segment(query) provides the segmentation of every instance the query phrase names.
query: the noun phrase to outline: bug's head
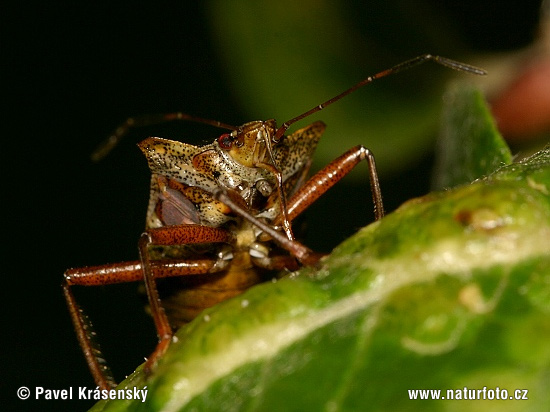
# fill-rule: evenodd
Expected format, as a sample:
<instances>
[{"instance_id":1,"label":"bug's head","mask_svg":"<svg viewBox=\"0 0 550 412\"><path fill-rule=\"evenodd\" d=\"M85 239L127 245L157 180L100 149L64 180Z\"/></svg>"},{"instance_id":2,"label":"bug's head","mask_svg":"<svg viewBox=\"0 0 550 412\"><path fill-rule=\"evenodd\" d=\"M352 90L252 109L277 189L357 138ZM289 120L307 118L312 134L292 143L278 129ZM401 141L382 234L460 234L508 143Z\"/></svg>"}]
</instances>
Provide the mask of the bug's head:
<instances>
[{"instance_id":1,"label":"bug's head","mask_svg":"<svg viewBox=\"0 0 550 412\"><path fill-rule=\"evenodd\" d=\"M218 138L217 142L220 148L228 153L232 159L244 166L249 167L255 167L263 163L269 163L269 150L274 143L273 138L277 128L275 120L271 119L266 121L254 121L246 123L230 133L223 134Z\"/></svg>"}]
</instances>

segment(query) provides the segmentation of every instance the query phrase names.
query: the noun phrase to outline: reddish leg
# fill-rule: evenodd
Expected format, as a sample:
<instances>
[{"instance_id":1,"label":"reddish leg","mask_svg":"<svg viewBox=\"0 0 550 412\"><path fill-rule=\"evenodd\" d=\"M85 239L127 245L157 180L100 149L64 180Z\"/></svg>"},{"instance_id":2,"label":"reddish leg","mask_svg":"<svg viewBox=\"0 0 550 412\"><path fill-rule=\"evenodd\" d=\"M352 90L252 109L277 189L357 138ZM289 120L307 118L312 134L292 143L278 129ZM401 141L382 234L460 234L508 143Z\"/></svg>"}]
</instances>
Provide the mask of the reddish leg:
<instances>
[{"instance_id":1,"label":"reddish leg","mask_svg":"<svg viewBox=\"0 0 550 412\"><path fill-rule=\"evenodd\" d=\"M304 211L329 189L339 181L363 160L368 161L370 182L373 197L375 216L377 220L384 216L382 197L375 162L374 155L366 148L362 146L356 146L337 158L307 181L290 200L287 205L287 211L288 220L291 221ZM258 227L271 237L282 247L299 260L304 265L315 265L322 255L315 253L305 246L298 242L287 238L270 226L250 215L247 211L231 200L229 195L221 189L214 193L214 197L229 206L234 212ZM285 216L282 212L272 224L280 225Z\"/></svg>"},{"instance_id":2,"label":"reddish leg","mask_svg":"<svg viewBox=\"0 0 550 412\"><path fill-rule=\"evenodd\" d=\"M268 235L284 249L297 259L304 265L315 265L319 260L322 255L316 253L299 242L289 239L284 235L269 225L250 214L247 210L232 200L230 196L224 189L220 188L213 193L214 198L229 206L232 211L239 216L255 225Z\"/></svg>"},{"instance_id":3,"label":"reddish leg","mask_svg":"<svg viewBox=\"0 0 550 412\"><path fill-rule=\"evenodd\" d=\"M155 349L148 359L145 365L145 372L150 372L153 367L166 351L172 339L173 332L163 307L162 306L156 285L154 265L149 256L148 249L148 245L169 245L195 243L208 243L229 242L232 236L226 231L222 229L209 227L200 225L179 225L177 226L168 226L149 230L143 233L139 241L139 249L143 272L144 279L152 316L155 324L159 341Z\"/></svg>"},{"instance_id":4,"label":"reddish leg","mask_svg":"<svg viewBox=\"0 0 550 412\"><path fill-rule=\"evenodd\" d=\"M109 389L117 385L102 355L99 347L93 339L95 334L89 320L77 303L70 287L75 285L90 286L105 285L138 281L144 279L144 264L140 261L126 262L67 270L64 275L63 291L78 339L95 382L102 389ZM146 259L150 276L146 276L147 290L154 289L153 294L157 295L157 300L150 299L153 316L159 337L163 336L166 332L158 314L160 312L165 316L163 311L158 306L158 295L154 281L151 289L151 279L178 276L213 273L224 269L224 265L218 261L206 259L187 260L152 261ZM164 241L179 239L178 243L198 243L227 242L231 240L228 233L222 230L196 225L183 225L166 228L167 235L160 229L153 230L153 238L162 245Z\"/></svg>"},{"instance_id":5,"label":"reddish leg","mask_svg":"<svg viewBox=\"0 0 550 412\"><path fill-rule=\"evenodd\" d=\"M369 169L369 175L374 207L375 217L377 221L384 216L384 211L381 191L376 168L374 156L368 149L363 146L356 146L343 154L314 175L294 194L287 204L288 219L291 221L304 211L320 197L352 170L363 160L367 161ZM274 222L275 225L279 225L283 216L279 216Z\"/></svg>"}]
</instances>

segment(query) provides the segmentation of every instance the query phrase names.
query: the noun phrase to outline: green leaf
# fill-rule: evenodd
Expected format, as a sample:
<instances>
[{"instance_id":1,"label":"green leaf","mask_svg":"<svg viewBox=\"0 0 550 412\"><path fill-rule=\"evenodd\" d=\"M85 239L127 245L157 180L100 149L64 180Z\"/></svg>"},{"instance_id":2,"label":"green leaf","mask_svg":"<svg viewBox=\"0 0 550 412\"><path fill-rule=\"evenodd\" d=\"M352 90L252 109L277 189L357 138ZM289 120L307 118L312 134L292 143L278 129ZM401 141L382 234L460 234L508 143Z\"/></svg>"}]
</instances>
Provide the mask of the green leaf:
<instances>
[{"instance_id":1,"label":"green leaf","mask_svg":"<svg viewBox=\"0 0 550 412\"><path fill-rule=\"evenodd\" d=\"M438 161L434 178L434 187L438 189L455 186L460 184L467 183L491 173L499 167L512 163L512 156L510 150L498 131L482 94L479 90L472 86L462 83L455 83L445 95L440 134L438 142Z\"/></svg>"},{"instance_id":2,"label":"green leaf","mask_svg":"<svg viewBox=\"0 0 550 412\"><path fill-rule=\"evenodd\" d=\"M550 152L549 148L520 163L506 166L486 178L469 185L412 200L382 220L365 227L334 250L318 269L306 268L276 282L260 285L207 311L176 333L177 338L148 381L140 369L119 387L148 386L147 401L113 401L97 404L93 411L282 410L354 410L507 411L512 410L539 411L550 404L549 382L550 368ZM463 395L465 389L506 389L508 398L517 389L527 389L529 400L409 401L409 389L441 389L441 396Z\"/></svg>"}]
</instances>

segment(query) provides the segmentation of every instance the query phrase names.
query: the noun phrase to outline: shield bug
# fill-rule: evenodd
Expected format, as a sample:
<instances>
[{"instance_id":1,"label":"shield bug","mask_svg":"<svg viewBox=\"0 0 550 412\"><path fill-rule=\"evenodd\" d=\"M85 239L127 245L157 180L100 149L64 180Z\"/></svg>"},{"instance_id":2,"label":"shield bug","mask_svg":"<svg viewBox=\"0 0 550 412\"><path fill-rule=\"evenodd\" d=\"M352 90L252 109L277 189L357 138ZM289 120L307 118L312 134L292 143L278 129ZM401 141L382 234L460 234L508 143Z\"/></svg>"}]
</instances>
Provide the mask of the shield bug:
<instances>
[{"instance_id":1,"label":"shield bug","mask_svg":"<svg viewBox=\"0 0 550 412\"><path fill-rule=\"evenodd\" d=\"M159 341L158 345L145 364L145 370L150 371L169 346L174 329L192 320L201 310L238 294L284 269L295 270L301 265L316 265L321 256L294 239L291 222L364 159L367 163L376 219L382 218L384 214L381 192L373 154L363 146L354 146L307 180L313 154L326 125L318 121L286 136L287 129L293 124L333 103L363 86L381 78L430 61L461 71L477 74L486 74L482 69L427 53L366 78L338 95L287 121L278 127L275 120L249 122L237 127L180 113L167 114L128 119L94 156L101 157L132 127L173 120L187 120L229 129L210 144L199 146L153 137L143 140L138 146L146 157L152 174L145 230L138 242L139 260L66 270L63 289L78 339L97 385L104 389L115 386L115 382L94 340L90 322L79 307L71 290L74 285L92 286L143 280Z\"/></svg>"}]
</instances>

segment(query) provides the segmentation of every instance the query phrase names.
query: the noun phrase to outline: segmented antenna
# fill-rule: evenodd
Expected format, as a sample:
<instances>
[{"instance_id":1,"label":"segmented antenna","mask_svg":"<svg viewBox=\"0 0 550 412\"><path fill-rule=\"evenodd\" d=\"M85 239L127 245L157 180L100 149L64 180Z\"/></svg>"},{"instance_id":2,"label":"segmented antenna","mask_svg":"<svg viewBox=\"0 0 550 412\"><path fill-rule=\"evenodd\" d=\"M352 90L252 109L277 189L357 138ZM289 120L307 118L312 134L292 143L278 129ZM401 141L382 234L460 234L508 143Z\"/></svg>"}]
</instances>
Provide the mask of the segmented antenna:
<instances>
[{"instance_id":1,"label":"segmented antenna","mask_svg":"<svg viewBox=\"0 0 550 412\"><path fill-rule=\"evenodd\" d=\"M446 67L459 71L466 72L477 75L487 75L486 71L480 68L443 57L429 54L424 54L401 63L366 78L356 84L338 95L283 123L278 129L273 137L275 142L280 140L286 131L292 124L325 108L335 102L350 94L360 88L378 79L407 70L424 63L428 61L432 61Z\"/></svg>"},{"instance_id":2,"label":"segmented antenna","mask_svg":"<svg viewBox=\"0 0 550 412\"><path fill-rule=\"evenodd\" d=\"M204 124L220 128L231 130L235 130L237 127L230 125L218 121L194 116L179 112L174 113L146 115L128 118L125 122L115 129L111 135L97 147L91 155L92 161L98 161L102 159L117 145L124 136L128 134L131 128L138 127L142 127L177 120L181 120Z\"/></svg>"}]
</instances>

